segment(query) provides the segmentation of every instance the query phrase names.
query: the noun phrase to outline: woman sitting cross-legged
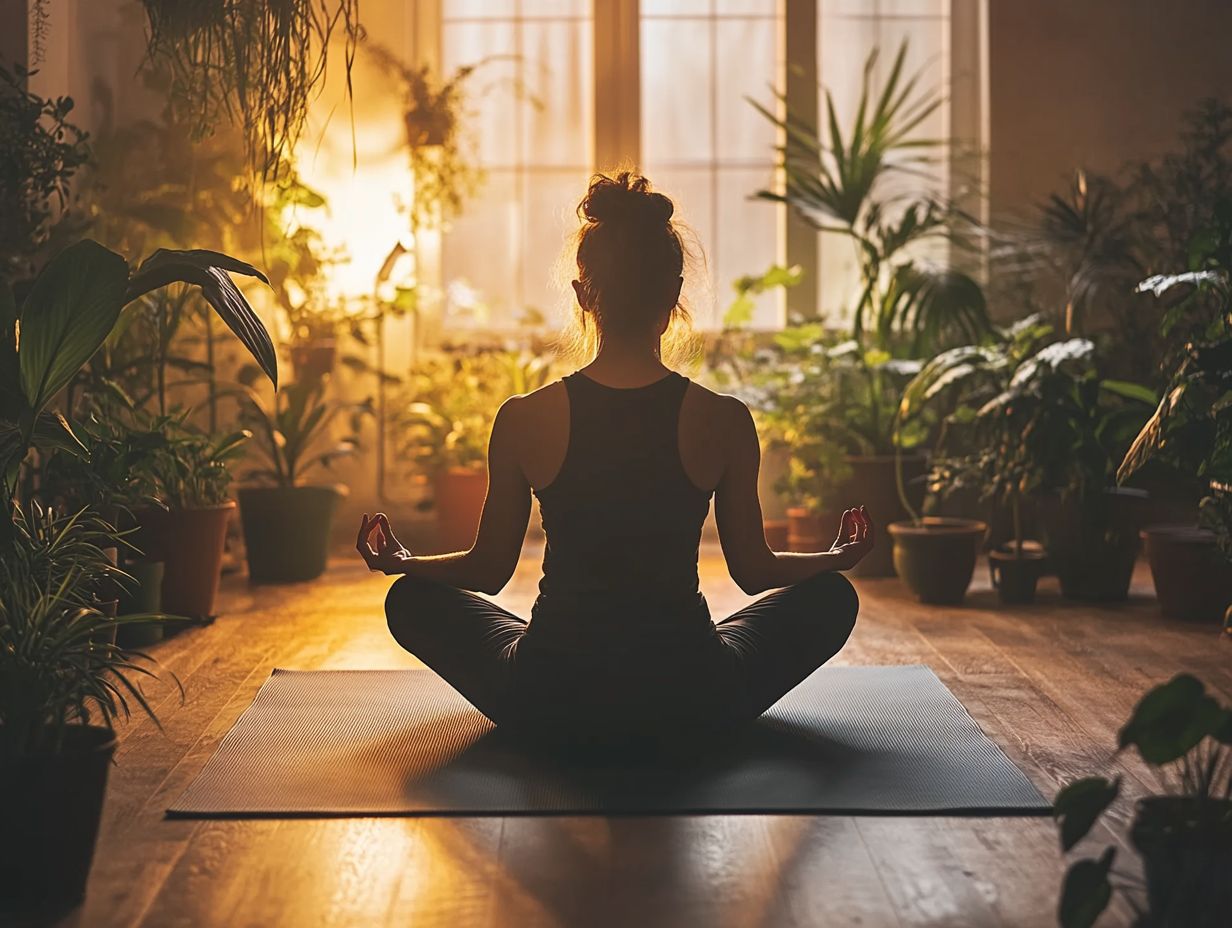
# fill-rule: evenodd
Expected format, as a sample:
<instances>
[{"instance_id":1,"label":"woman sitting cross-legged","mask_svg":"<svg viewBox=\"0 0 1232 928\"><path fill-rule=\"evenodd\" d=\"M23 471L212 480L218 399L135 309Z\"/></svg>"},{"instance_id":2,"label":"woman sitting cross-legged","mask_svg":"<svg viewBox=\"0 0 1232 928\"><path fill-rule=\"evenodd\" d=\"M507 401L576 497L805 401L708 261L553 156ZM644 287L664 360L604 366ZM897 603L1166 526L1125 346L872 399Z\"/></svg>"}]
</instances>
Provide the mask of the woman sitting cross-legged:
<instances>
[{"instance_id":1,"label":"woman sitting cross-legged","mask_svg":"<svg viewBox=\"0 0 1232 928\"><path fill-rule=\"evenodd\" d=\"M405 575L394 583L385 602L389 628L399 644L422 660L498 726L582 738L714 728L754 719L840 650L853 630L858 608L856 592L842 573L867 554L874 542L873 524L861 506L844 512L832 550L819 553L775 553L766 544L757 489L760 448L752 417L742 401L711 392L663 365L659 349L669 327L687 320L679 303L686 247L672 217L674 205L639 176L595 177L579 208L576 293L579 323L597 345L592 362L562 380L504 402L493 424L489 449L489 487L477 536L469 551L417 557L401 546L384 514L363 518L356 547L373 570ZM723 553L733 580L748 594L773 591L716 624L698 587L699 540L712 494ZM528 621L469 591L497 594L514 573L528 523L532 492L538 497L546 539L540 592Z\"/></svg>"}]
</instances>

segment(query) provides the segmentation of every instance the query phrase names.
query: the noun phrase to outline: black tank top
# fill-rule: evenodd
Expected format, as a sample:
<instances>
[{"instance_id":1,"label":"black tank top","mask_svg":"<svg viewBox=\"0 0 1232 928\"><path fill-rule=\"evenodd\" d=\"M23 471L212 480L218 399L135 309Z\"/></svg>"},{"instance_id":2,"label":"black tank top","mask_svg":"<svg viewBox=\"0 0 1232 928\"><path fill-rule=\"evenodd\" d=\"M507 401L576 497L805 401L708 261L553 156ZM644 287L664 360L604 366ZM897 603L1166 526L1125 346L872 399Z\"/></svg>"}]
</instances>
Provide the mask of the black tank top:
<instances>
[{"instance_id":1,"label":"black tank top","mask_svg":"<svg viewBox=\"0 0 1232 928\"><path fill-rule=\"evenodd\" d=\"M686 475L679 452L679 415L690 380L674 372L642 388L605 387L580 372L564 377L571 412L568 447L560 471L548 486L537 491L546 540L540 594L532 614L533 631L578 643L593 634L608 635L615 619L626 634L632 625L653 625L659 633L698 628L699 611L710 624L699 590L697 566L700 537L712 494L697 487Z\"/></svg>"}]
</instances>

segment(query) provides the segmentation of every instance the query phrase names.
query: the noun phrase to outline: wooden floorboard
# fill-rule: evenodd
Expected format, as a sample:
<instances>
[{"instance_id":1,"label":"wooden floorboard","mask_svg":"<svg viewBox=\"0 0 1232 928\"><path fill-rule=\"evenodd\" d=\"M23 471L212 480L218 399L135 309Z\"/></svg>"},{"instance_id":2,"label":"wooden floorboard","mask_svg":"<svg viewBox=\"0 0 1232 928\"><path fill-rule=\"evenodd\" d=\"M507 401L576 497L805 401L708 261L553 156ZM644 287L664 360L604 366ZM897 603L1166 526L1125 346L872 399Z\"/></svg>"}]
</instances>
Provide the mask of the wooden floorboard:
<instances>
[{"instance_id":1,"label":"wooden floorboard","mask_svg":"<svg viewBox=\"0 0 1232 928\"><path fill-rule=\"evenodd\" d=\"M386 581L343 559L317 584L253 589L236 578L225 581L221 617L212 626L190 629L150 649L183 688L183 698L171 678L146 685L163 726L136 719L122 734L86 904L60 924L88 928L122 926L639 926L1041 926L1055 924L1054 908L1063 867L1053 823L1045 818L778 816L419 818L225 821L167 820L163 811L193 779L274 667L305 669L417 667L389 638L381 613ZM987 732L1047 795L1072 778L1113 769L1123 773L1129 800L1158 788L1156 774L1132 757L1114 754L1116 731L1144 689L1182 670L1196 672L1225 697L1232 695L1232 644L1212 628L1165 621L1156 614L1148 576L1139 570L1130 604L1098 607L1066 604L1048 579L1036 605L1003 609L981 571L965 607L937 608L915 604L896 580L857 581L863 607L855 635L835 662L846 664L923 663L933 668ZM704 548L702 584L717 618L748 601L727 578L717 548ZM536 591L538 552L530 549L500 601L516 611L527 611ZM1125 844L1126 806L1121 806L1091 840ZM1131 910L1118 899L1103 925L1129 924Z\"/></svg>"}]
</instances>

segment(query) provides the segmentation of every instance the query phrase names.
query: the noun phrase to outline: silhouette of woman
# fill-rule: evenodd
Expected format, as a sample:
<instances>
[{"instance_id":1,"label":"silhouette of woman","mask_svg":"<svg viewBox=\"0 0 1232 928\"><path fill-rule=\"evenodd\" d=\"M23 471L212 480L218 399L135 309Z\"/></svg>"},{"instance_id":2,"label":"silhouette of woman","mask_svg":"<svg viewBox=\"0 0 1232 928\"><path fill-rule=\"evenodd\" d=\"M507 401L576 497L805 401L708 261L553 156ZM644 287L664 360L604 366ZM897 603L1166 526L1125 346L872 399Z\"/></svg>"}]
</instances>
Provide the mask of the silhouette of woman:
<instances>
[{"instance_id":1,"label":"silhouette of woman","mask_svg":"<svg viewBox=\"0 0 1232 928\"><path fill-rule=\"evenodd\" d=\"M659 348L670 323L684 314L680 301L685 250L670 200L637 175L595 176L580 206L575 290L580 324L594 327L598 353L583 369L525 396L510 397L499 410L490 436L488 492L475 543L465 552L423 557L411 555L398 541L384 513L361 519L356 548L372 570L404 575L391 586L385 605L392 636L498 725L579 737L674 731L754 719L841 649L852 631L858 610L857 594L842 573L866 555L874 543L874 526L862 507L844 511L833 548L814 554L772 552L766 543L757 491L760 447L750 412L739 399L712 392L664 366ZM697 582L699 540L713 494L722 548L731 577L749 595L776 589L716 625ZM495 594L508 582L518 562L534 492L538 496L546 540L540 591L528 622L470 591Z\"/></svg>"}]
</instances>

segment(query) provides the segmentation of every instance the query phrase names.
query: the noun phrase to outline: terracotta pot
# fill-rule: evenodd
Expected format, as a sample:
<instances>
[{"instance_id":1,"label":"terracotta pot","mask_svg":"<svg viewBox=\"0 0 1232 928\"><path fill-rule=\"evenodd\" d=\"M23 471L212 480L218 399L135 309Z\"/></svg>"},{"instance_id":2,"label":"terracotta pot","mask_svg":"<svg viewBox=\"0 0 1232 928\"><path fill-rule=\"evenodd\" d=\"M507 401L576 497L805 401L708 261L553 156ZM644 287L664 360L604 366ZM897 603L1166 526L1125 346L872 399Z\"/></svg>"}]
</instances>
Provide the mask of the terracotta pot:
<instances>
[{"instance_id":1,"label":"terracotta pot","mask_svg":"<svg viewBox=\"0 0 1232 928\"><path fill-rule=\"evenodd\" d=\"M1232 801L1212 799L1201 804L1193 798L1174 796L1155 796L1139 800L1130 835L1131 841L1141 858L1147 886L1148 918L1141 923L1164 928L1215 928L1226 925L1232 906L1232 882L1226 877L1232 868Z\"/></svg>"},{"instance_id":2,"label":"terracotta pot","mask_svg":"<svg viewBox=\"0 0 1232 928\"><path fill-rule=\"evenodd\" d=\"M336 343L332 338L292 346L290 350L291 361L295 380L301 382L310 382L319 381L334 371L337 354Z\"/></svg>"},{"instance_id":3,"label":"terracotta pot","mask_svg":"<svg viewBox=\"0 0 1232 928\"><path fill-rule=\"evenodd\" d=\"M115 733L104 727L74 725L66 727L63 751L0 758L0 888L0 911L36 912L45 917L65 911L79 903L84 896L100 821L108 773L116 745Z\"/></svg>"},{"instance_id":4,"label":"terracotta pot","mask_svg":"<svg viewBox=\"0 0 1232 928\"><path fill-rule=\"evenodd\" d=\"M1087 601L1121 601L1127 599L1134 567L1141 545L1139 530L1142 508L1147 498L1145 491L1121 487L1107 489L1090 499L1078 500L1063 499L1059 494L1047 494L1041 498L1039 508L1047 551L1066 598Z\"/></svg>"},{"instance_id":5,"label":"terracotta pot","mask_svg":"<svg viewBox=\"0 0 1232 928\"><path fill-rule=\"evenodd\" d=\"M226 538L227 524L237 505L233 500L215 506L172 510L146 509L137 513L139 528L133 542L146 558L163 562L162 610L169 614L205 620L213 616Z\"/></svg>"},{"instance_id":6,"label":"terracotta pot","mask_svg":"<svg viewBox=\"0 0 1232 928\"><path fill-rule=\"evenodd\" d=\"M242 487L238 493L242 526L250 580L256 583L296 582L314 579L323 573L326 565L333 514L344 493L336 486L300 486L296 487Z\"/></svg>"},{"instance_id":7,"label":"terracotta pot","mask_svg":"<svg viewBox=\"0 0 1232 928\"><path fill-rule=\"evenodd\" d=\"M435 498L439 544L445 552L468 550L475 540L487 490L487 473L485 468L464 468L450 467L438 473L435 479Z\"/></svg>"},{"instance_id":8,"label":"terracotta pot","mask_svg":"<svg viewBox=\"0 0 1232 928\"><path fill-rule=\"evenodd\" d=\"M1012 545L1005 548L990 551L988 556L991 581L1004 604L1023 604L1034 602L1038 579L1042 575L1047 558L1046 554L1038 544L1033 542L1024 542L1021 552L1015 552Z\"/></svg>"},{"instance_id":9,"label":"terracotta pot","mask_svg":"<svg viewBox=\"0 0 1232 928\"><path fill-rule=\"evenodd\" d=\"M1216 622L1221 620L1232 601L1232 565L1222 556L1213 533L1195 526L1181 525L1153 525L1141 531L1161 612L1167 617L1206 622Z\"/></svg>"},{"instance_id":10,"label":"terracotta pot","mask_svg":"<svg viewBox=\"0 0 1232 928\"><path fill-rule=\"evenodd\" d=\"M852 470L849 478L837 486L823 491L823 506L820 512L810 514L806 509L788 509L789 521L793 524L790 551L824 551L831 547L837 534L843 510L863 504L878 527L910 518L898 496L895 455L875 456L849 456L846 461ZM879 543L850 573L855 576L872 577L892 577L896 571L890 544ZM926 472L926 459L922 456L910 455L902 457L903 477L909 499L917 511L923 506L924 489L920 480Z\"/></svg>"},{"instance_id":11,"label":"terracotta pot","mask_svg":"<svg viewBox=\"0 0 1232 928\"><path fill-rule=\"evenodd\" d=\"M973 520L935 517L925 517L921 523L901 522L889 524L888 531L893 541L892 549L894 562L898 574L921 602L935 604L958 604L962 602L973 575L978 551L987 531L986 523Z\"/></svg>"},{"instance_id":12,"label":"terracotta pot","mask_svg":"<svg viewBox=\"0 0 1232 928\"><path fill-rule=\"evenodd\" d=\"M764 519L763 524L764 533L768 547L774 552L794 550L790 547L790 522L786 519Z\"/></svg>"}]
</instances>

